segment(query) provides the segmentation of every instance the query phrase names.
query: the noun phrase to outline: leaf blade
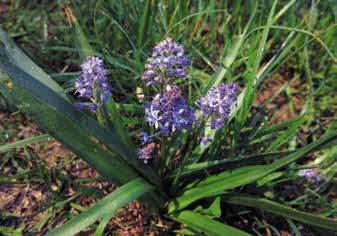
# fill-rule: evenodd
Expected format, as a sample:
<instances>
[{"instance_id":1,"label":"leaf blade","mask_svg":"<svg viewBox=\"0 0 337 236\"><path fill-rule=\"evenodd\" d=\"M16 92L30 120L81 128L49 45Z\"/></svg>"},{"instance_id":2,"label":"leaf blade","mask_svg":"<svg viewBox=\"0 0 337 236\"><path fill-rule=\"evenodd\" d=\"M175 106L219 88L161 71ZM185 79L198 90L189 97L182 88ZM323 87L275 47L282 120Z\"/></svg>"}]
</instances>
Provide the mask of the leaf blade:
<instances>
[{"instance_id":1,"label":"leaf blade","mask_svg":"<svg viewBox=\"0 0 337 236\"><path fill-rule=\"evenodd\" d=\"M25 114L33 117L34 120L38 122L40 126L52 136L61 141L65 146L69 148L77 155L83 159L109 181L120 183L126 182L136 177L136 173L122 163L111 153L101 148L98 144L94 142L85 130L84 130L62 114L57 112L43 101L35 98L15 85L11 88L9 88L0 81L0 92L5 95L6 99L11 101Z\"/></svg>"},{"instance_id":2,"label":"leaf blade","mask_svg":"<svg viewBox=\"0 0 337 236\"><path fill-rule=\"evenodd\" d=\"M129 164L147 179L156 185L160 185L160 181L159 178L154 171L147 166L137 161L136 157L136 153L132 150L119 139L115 133L112 133L105 129L89 116L78 110L70 103L40 81L34 77L17 67L1 59L0 60L0 68L10 77L12 81L27 92L31 93L36 98L45 103L55 111L57 111L61 113L84 130L87 134L96 138L104 143L113 150L117 152L123 160ZM28 96L27 94L23 96Z\"/></svg>"},{"instance_id":3,"label":"leaf blade","mask_svg":"<svg viewBox=\"0 0 337 236\"><path fill-rule=\"evenodd\" d=\"M12 149L13 149L26 146L30 144L47 141L51 139L51 138L48 134L44 134L44 135L35 136L33 137L21 140L8 144L7 144L0 146L0 153L6 152Z\"/></svg>"},{"instance_id":4,"label":"leaf blade","mask_svg":"<svg viewBox=\"0 0 337 236\"><path fill-rule=\"evenodd\" d=\"M172 218L193 228L207 235L221 236L226 235L247 236L248 236L252 235L234 227L227 225L211 219L195 212L191 211L182 211L176 215L172 217Z\"/></svg>"},{"instance_id":5,"label":"leaf blade","mask_svg":"<svg viewBox=\"0 0 337 236\"><path fill-rule=\"evenodd\" d=\"M337 230L337 220L326 218L327 217L318 216L297 210L292 208L269 200L264 198L258 198L250 196L232 195L225 195L224 200L229 203L238 204L248 206L256 208L283 216L304 223L324 228L333 230Z\"/></svg>"},{"instance_id":6,"label":"leaf blade","mask_svg":"<svg viewBox=\"0 0 337 236\"><path fill-rule=\"evenodd\" d=\"M331 143L334 143L337 139L337 133L329 132L318 140L286 156L267 165L259 165L243 167L230 171L225 171L217 175L213 175L202 181L194 187L184 192L184 194L177 198L172 200L169 204L168 211L170 213L184 208L193 202L200 199L218 195L224 192L223 191L237 187L251 183L293 162L303 157L309 153L318 150L327 146Z\"/></svg>"},{"instance_id":7,"label":"leaf blade","mask_svg":"<svg viewBox=\"0 0 337 236\"><path fill-rule=\"evenodd\" d=\"M113 214L120 208L124 206L128 203L138 198L147 192L153 190L153 186L150 185L140 178L137 178L119 188L105 197L92 207L86 211L75 217L60 227L51 232L46 235L50 236L54 236L73 235L85 228L89 226L93 223L99 219L106 217Z\"/></svg>"},{"instance_id":8,"label":"leaf blade","mask_svg":"<svg viewBox=\"0 0 337 236\"><path fill-rule=\"evenodd\" d=\"M54 91L62 96L67 99L63 88L59 85L46 73L35 63L24 53L22 51L6 33L0 26L0 39L1 44L0 45L0 53L2 49L4 53L4 57L9 61L17 66L21 69L29 74L34 77L38 78L39 81L47 86Z\"/></svg>"}]
</instances>

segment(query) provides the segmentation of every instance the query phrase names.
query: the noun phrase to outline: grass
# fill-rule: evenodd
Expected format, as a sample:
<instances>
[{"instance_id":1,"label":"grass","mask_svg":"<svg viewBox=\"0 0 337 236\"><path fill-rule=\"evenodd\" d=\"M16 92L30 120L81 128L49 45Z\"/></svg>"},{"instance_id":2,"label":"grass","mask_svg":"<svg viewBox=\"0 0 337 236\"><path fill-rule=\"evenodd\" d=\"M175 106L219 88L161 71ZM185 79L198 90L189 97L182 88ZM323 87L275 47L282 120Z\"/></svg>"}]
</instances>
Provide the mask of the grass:
<instances>
[{"instance_id":1,"label":"grass","mask_svg":"<svg viewBox=\"0 0 337 236\"><path fill-rule=\"evenodd\" d=\"M86 4L80 1L72 1L70 6L90 44L98 56L104 58L114 90L114 98L119 105L129 108L120 111L133 139L146 125L136 117L142 112L142 103L137 102L136 88L140 86L148 97L147 91L140 79L146 58L154 45L168 35L183 45L192 61L188 79L179 83L186 90L190 104L209 87L220 82L237 82L245 89L237 113L229 127L216 134L215 140L220 140L207 149L198 150L194 155L202 161L211 156L216 165L232 168L218 162L224 159L236 167L238 160L252 157L253 163L261 162L260 152L266 154L262 161L268 161L281 155L279 151L295 152L301 147L318 139L327 131L335 131L337 106L335 78L337 74L336 5L333 1L234 1L150 1L90 1ZM51 75L67 92L73 90L74 81L78 76L80 57L87 52L78 49L78 38L74 37L64 10L66 3L62 1L50 3L38 1L9 1L0 6L7 9L0 17L1 25L29 56ZM244 187L253 193L271 200L285 202L287 206L294 207L334 218L337 213L334 185L336 181L336 146L307 156L306 161L300 161L263 178L257 184L263 188ZM328 235L325 231L302 225L291 219L283 220L250 208L232 207L233 200L225 204L220 219L259 236L269 231L278 236L283 230L295 235L303 234ZM48 175L52 171L41 162L39 166L40 174L34 175L28 165L23 168L16 164L11 151L4 153L8 166L18 168L19 172L15 174L29 182L34 180L50 182ZM297 177L296 170L309 166L317 166L328 180L318 186L306 182ZM52 186L47 187L53 195L52 204L61 203L67 213L73 200L63 194L61 180L56 194ZM1 135L2 144L9 144L4 137L13 135L12 128L7 128L11 121L6 119L2 124L5 128ZM57 164L55 178L68 178L62 173L64 166ZM21 229L20 224L4 219L5 227ZM185 178L184 170L176 170L174 178ZM26 155L34 161L34 154L26 150ZM189 163L191 168L198 168L198 163ZM46 222L52 217L45 212ZM187 211L181 215L196 214ZM184 187L177 185L175 191ZM65 213L70 219L72 214ZM227 137L224 141L219 137ZM34 176L33 180L26 176Z\"/></svg>"}]
</instances>

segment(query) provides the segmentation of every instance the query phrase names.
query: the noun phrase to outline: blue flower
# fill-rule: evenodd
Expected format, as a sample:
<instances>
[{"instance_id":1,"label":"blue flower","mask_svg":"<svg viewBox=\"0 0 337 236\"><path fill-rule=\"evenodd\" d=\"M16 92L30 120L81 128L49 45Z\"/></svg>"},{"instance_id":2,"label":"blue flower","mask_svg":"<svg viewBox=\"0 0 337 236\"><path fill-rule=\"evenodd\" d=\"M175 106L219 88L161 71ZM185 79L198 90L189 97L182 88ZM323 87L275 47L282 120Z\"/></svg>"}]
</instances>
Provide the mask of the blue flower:
<instances>
[{"instance_id":1,"label":"blue flower","mask_svg":"<svg viewBox=\"0 0 337 236\"><path fill-rule=\"evenodd\" d=\"M147 86L158 86L158 85L170 83L172 79L177 78L182 78L186 77L187 73L187 68L190 64L189 59L185 56L185 52L183 47L175 42L170 38L168 37L153 48L152 56L147 59L147 63L145 66L145 71L141 79L145 81Z\"/></svg>"},{"instance_id":2,"label":"blue flower","mask_svg":"<svg viewBox=\"0 0 337 236\"><path fill-rule=\"evenodd\" d=\"M308 181L312 183L317 183L322 181L323 179L321 175L319 173L317 169L302 169L304 170L300 170L298 173L299 176L303 177Z\"/></svg>"},{"instance_id":3,"label":"blue flower","mask_svg":"<svg viewBox=\"0 0 337 236\"><path fill-rule=\"evenodd\" d=\"M221 84L215 87L211 88L205 96L199 98L196 103L200 108L203 116L211 117L211 128L217 130L223 127L225 120L229 115L235 105L237 98L239 88L237 84L233 83L234 84Z\"/></svg>"},{"instance_id":4,"label":"blue flower","mask_svg":"<svg viewBox=\"0 0 337 236\"><path fill-rule=\"evenodd\" d=\"M78 94L79 98L87 102L80 101L76 102L75 106L80 109L86 108L93 112L95 112L98 106L105 102L111 93L111 87L107 80L106 71L104 68L103 60L93 56L88 56L81 65L81 71L80 78L75 81L75 87L76 89L75 94Z\"/></svg>"},{"instance_id":5,"label":"blue flower","mask_svg":"<svg viewBox=\"0 0 337 236\"><path fill-rule=\"evenodd\" d=\"M164 135L169 135L173 133L177 130L188 129L191 127L195 120L195 114L194 110L189 107L186 100L182 95L180 88L176 86L167 85L164 90L164 92L155 96L151 102L145 105L145 113L147 122L157 130L158 130Z\"/></svg>"},{"instance_id":6,"label":"blue flower","mask_svg":"<svg viewBox=\"0 0 337 236\"><path fill-rule=\"evenodd\" d=\"M148 142L152 141L152 140L151 136L147 133L145 132L141 132L139 136L140 136L141 143L144 144L148 143Z\"/></svg>"}]
</instances>

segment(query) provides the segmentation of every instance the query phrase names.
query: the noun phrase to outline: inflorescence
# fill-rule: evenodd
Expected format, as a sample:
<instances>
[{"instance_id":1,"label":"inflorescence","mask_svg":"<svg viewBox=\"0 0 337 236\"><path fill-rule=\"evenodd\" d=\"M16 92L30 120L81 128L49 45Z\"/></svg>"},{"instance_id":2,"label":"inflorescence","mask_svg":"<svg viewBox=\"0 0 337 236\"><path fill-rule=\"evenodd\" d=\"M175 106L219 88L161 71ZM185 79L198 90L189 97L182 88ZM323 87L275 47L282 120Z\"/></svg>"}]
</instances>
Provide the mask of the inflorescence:
<instances>
[{"instance_id":1,"label":"inflorescence","mask_svg":"<svg viewBox=\"0 0 337 236\"><path fill-rule=\"evenodd\" d=\"M147 63L145 65L146 70L143 75L142 78L146 83L147 86L156 86L169 83L175 78L185 78L187 74L187 68L190 64L189 59L185 56L185 52L184 48L180 45L176 43L170 38L168 37L153 48L152 56L147 59Z\"/></svg>"},{"instance_id":2,"label":"inflorescence","mask_svg":"<svg viewBox=\"0 0 337 236\"><path fill-rule=\"evenodd\" d=\"M74 104L80 109L84 109L86 108L95 113L99 105L106 101L109 96L111 92L111 87L107 80L106 71L104 68L103 60L93 56L88 56L81 65L81 71L80 78L75 81L75 87L76 89L75 94L79 94L79 97L85 100L85 102L81 102L79 101Z\"/></svg>"},{"instance_id":3,"label":"inflorescence","mask_svg":"<svg viewBox=\"0 0 337 236\"><path fill-rule=\"evenodd\" d=\"M186 99L182 96L182 92L178 86L171 85L167 85L163 93L156 95L151 102L145 105L145 110L146 118L149 124L166 136L173 133L177 130L188 129L191 127L195 120L195 116L194 111L187 103Z\"/></svg>"},{"instance_id":4,"label":"inflorescence","mask_svg":"<svg viewBox=\"0 0 337 236\"><path fill-rule=\"evenodd\" d=\"M304 178L308 181L312 183L318 183L322 181L323 179L322 177L316 168L312 168L314 169L303 169L298 172L298 175Z\"/></svg>"},{"instance_id":5,"label":"inflorescence","mask_svg":"<svg viewBox=\"0 0 337 236\"><path fill-rule=\"evenodd\" d=\"M229 115L233 108L236 102L239 89L238 84L232 83L234 84L221 84L215 87L211 88L205 96L199 98L196 103L200 108L203 116L210 117L211 121L211 128L217 130L223 127L225 120Z\"/></svg>"},{"instance_id":6,"label":"inflorescence","mask_svg":"<svg viewBox=\"0 0 337 236\"><path fill-rule=\"evenodd\" d=\"M149 143L143 146L142 148L138 149L138 159L142 160L146 165L148 162L152 157L155 151L155 143L151 142L153 143Z\"/></svg>"},{"instance_id":7,"label":"inflorescence","mask_svg":"<svg viewBox=\"0 0 337 236\"><path fill-rule=\"evenodd\" d=\"M155 87L161 91L153 96L151 101L145 104L145 113L146 121L163 135L168 136L173 134L178 130L186 130L191 128L197 122L194 109L189 106L187 101L184 97L181 88L173 84L174 79L184 79L187 75L187 70L190 62L186 55L183 47L172 40L172 38L167 38L153 48L152 56L147 61L142 79L146 82L146 86ZM106 101L111 93L111 87L108 81L105 70L103 60L94 56L88 56L81 65L81 71L80 78L75 81L76 92L81 100L74 104L80 109L88 109L94 113ZM238 84L221 84L213 88L204 96L198 99L196 103L201 110L202 116L210 118L211 128L217 130L224 126L225 119L228 117L236 102L239 89ZM143 148L138 149L138 158L147 163L152 156L155 150L155 143L151 142L151 136L143 132L141 136ZM204 145L213 141L211 137L203 137L201 144Z\"/></svg>"},{"instance_id":8,"label":"inflorescence","mask_svg":"<svg viewBox=\"0 0 337 236\"><path fill-rule=\"evenodd\" d=\"M193 124L195 120L194 110L190 108L186 100L183 96L181 89L177 86L172 84L172 80L175 78L185 78L187 75L187 68L191 63L185 55L185 51L183 47L175 42L170 38L167 38L154 47L151 58L150 56L147 61L142 79L146 82L146 86L156 86L162 89L162 91L154 96L151 102L147 103L145 106L145 114L147 122L162 134L166 136L173 134L176 130L189 129Z\"/></svg>"},{"instance_id":9,"label":"inflorescence","mask_svg":"<svg viewBox=\"0 0 337 236\"><path fill-rule=\"evenodd\" d=\"M153 96L151 101L145 104L145 116L148 123L165 136L171 135L178 130L190 129L195 121L195 111L188 105L187 101L183 96L181 89L177 86L172 84L174 79L181 79L187 77L187 69L190 64L189 60L185 54L184 48L168 37L153 48L152 55L147 61L145 65L145 71L141 78L145 82L147 87L155 87L160 89L159 93ZM138 150L138 158L147 163L152 156L155 146L151 143L144 146ZM143 140L147 139L148 136L141 135ZM141 143L144 145L144 141Z\"/></svg>"}]
</instances>

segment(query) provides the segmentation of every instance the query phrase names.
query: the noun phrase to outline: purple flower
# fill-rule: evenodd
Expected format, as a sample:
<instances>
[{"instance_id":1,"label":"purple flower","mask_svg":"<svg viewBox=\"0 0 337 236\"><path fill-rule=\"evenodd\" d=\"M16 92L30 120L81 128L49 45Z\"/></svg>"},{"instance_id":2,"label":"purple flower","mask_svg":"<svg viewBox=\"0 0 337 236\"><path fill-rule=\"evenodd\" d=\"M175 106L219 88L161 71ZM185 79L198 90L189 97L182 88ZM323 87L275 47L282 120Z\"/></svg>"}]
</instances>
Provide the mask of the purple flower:
<instances>
[{"instance_id":1,"label":"purple flower","mask_svg":"<svg viewBox=\"0 0 337 236\"><path fill-rule=\"evenodd\" d=\"M200 138L202 139L201 140L200 145L203 146L207 145L213 142L213 139L211 137L205 136Z\"/></svg>"},{"instance_id":2,"label":"purple flower","mask_svg":"<svg viewBox=\"0 0 337 236\"><path fill-rule=\"evenodd\" d=\"M303 177L308 181L312 183L317 183L322 181L323 179L321 175L319 173L317 169L302 169L304 170L300 170L298 173L299 176Z\"/></svg>"},{"instance_id":3,"label":"purple flower","mask_svg":"<svg viewBox=\"0 0 337 236\"><path fill-rule=\"evenodd\" d=\"M76 89L75 94L78 94L81 99L89 101L90 102L76 102L75 106L80 109L86 108L93 112L97 111L97 107L107 100L107 99L111 93L111 87L107 80L106 71L104 68L103 60L93 56L88 56L81 65L81 71L80 78L75 81L75 87Z\"/></svg>"},{"instance_id":4,"label":"purple flower","mask_svg":"<svg viewBox=\"0 0 337 236\"><path fill-rule=\"evenodd\" d=\"M152 56L147 59L147 63L145 66L145 71L142 76L142 80L145 80L147 86L151 86L165 84L170 83L173 78L182 78L186 77L187 73L187 68L190 64L189 59L185 56L185 52L183 47L175 42L170 38L168 37L153 48Z\"/></svg>"},{"instance_id":5,"label":"purple flower","mask_svg":"<svg viewBox=\"0 0 337 236\"><path fill-rule=\"evenodd\" d=\"M203 115L207 117L211 117L211 128L217 130L223 127L225 120L229 115L233 108L236 102L239 89L238 84L232 83L234 84L221 84L215 87L211 88L205 96L199 98L196 103L200 108Z\"/></svg>"},{"instance_id":6,"label":"purple flower","mask_svg":"<svg viewBox=\"0 0 337 236\"><path fill-rule=\"evenodd\" d=\"M149 134L145 132L141 132L140 135L141 143L144 144L148 143L148 142L152 141L151 135L150 137Z\"/></svg>"},{"instance_id":7,"label":"purple flower","mask_svg":"<svg viewBox=\"0 0 337 236\"><path fill-rule=\"evenodd\" d=\"M195 120L195 115L194 110L189 107L179 87L170 85L167 85L162 93L155 96L151 102L145 105L145 110L146 118L149 124L154 127L158 130L164 135L169 135L173 133L177 130L188 129L191 127Z\"/></svg>"},{"instance_id":8,"label":"purple flower","mask_svg":"<svg viewBox=\"0 0 337 236\"><path fill-rule=\"evenodd\" d=\"M155 149L155 143L150 143L148 144L143 147L139 149L138 150L138 159L143 160L143 161L146 165L148 162L152 157L154 153Z\"/></svg>"}]
</instances>

